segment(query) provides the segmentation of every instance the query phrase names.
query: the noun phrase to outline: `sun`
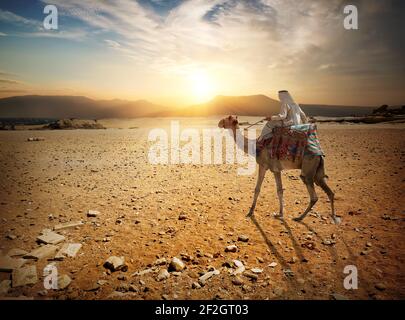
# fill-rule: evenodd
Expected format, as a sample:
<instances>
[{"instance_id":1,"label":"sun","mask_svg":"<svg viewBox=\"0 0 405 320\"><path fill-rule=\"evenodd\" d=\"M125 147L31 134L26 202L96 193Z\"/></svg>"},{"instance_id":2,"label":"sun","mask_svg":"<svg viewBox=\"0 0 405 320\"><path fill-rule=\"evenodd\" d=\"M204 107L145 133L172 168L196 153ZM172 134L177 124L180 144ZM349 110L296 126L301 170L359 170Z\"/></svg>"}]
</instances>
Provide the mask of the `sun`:
<instances>
[{"instance_id":1,"label":"sun","mask_svg":"<svg viewBox=\"0 0 405 320\"><path fill-rule=\"evenodd\" d=\"M202 70L198 70L192 73L191 73L188 79L192 97L195 102L205 102L213 97L214 93L214 85L212 79L206 71Z\"/></svg>"}]
</instances>

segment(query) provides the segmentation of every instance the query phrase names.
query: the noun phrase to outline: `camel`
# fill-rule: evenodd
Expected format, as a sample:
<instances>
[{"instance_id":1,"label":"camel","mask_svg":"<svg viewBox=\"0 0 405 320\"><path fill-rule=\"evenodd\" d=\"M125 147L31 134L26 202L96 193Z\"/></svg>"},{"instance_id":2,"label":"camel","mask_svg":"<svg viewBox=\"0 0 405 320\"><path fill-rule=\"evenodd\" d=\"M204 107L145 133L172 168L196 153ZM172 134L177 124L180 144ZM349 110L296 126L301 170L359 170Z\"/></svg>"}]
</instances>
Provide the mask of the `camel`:
<instances>
[{"instance_id":1,"label":"camel","mask_svg":"<svg viewBox=\"0 0 405 320\"><path fill-rule=\"evenodd\" d=\"M334 224L340 224L340 218L336 216L334 206L334 193L327 184L323 156L304 155L302 162L295 162L287 160L281 160L270 158L267 148L263 148L260 153L256 155L256 161L259 166L257 182L254 193L253 201L247 217L253 216L257 201L265 175L268 169L274 174L279 202L279 214L275 217L283 220L283 209L284 205L283 198L283 190L281 174L282 170L301 169L301 173L300 177L306 186L310 197L310 201L308 206L304 212L292 220L299 221L304 219L318 200L314 184L318 185L327 195L330 201L331 207L331 214ZM238 135L242 134L239 129L239 125L237 117L230 116L221 120L218 124L219 128L231 129L233 133L233 137L236 141ZM244 152L248 154L248 138L243 135L244 147Z\"/></svg>"}]
</instances>

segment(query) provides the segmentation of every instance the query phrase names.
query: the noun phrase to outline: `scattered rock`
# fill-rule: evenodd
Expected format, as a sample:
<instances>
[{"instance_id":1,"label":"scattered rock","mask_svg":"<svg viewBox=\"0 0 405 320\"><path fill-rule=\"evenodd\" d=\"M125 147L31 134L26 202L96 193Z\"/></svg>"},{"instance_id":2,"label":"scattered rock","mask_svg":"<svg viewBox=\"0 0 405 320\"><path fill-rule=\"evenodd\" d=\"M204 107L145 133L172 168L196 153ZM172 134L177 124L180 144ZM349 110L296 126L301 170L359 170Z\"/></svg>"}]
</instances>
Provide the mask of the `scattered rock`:
<instances>
[{"instance_id":1,"label":"scattered rock","mask_svg":"<svg viewBox=\"0 0 405 320\"><path fill-rule=\"evenodd\" d=\"M154 263L154 265L158 266L167 264L167 259L165 258L159 258L161 259L157 259Z\"/></svg>"},{"instance_id":2,"label":"scattered rock","mask_svg":"<svg viewBox=\"0 0 405 320\"><path fill-rule=\"evenodd\" d=\"M235 275L243 273L245 271L245 267L241 261L237 260L232 260L233 264L236 268L236 270L231 273L234 275Z\"/></svg>"},{"instance_id":3,"label":"scattered rock","mask_svg":"<svg viewBox=\"0 0 405 320\"><path fill-rule=\"evenodd\" d=\"M20 257L26 255L28 252L24 250L20 249L11 249L7 254L7 256L12 257Z\"/></svg>"},{"instance_id":4,"label":"scattered rock","mask_svg":"<svg viewBox=\"0 0 405 320\"><path fill-rule=\"evenodd\" d=\"M232 279L232 283L235 285L240 286L244 284L244 282L240 277L236 276Z\"/></svg>"},{"instance_id":5,"label":"scattered rock","mask_svg":"<svg viewBox=\"0 0 405 320\"><path fill-rule=\"evenodd\" d=\"M52 231L48 229L44 229L46 230L43 230L41 235L37 237L37 241L40 243L51 244L57 244L65 240L65 237Z\"/></svg>"},{"instance_id":6,"label":"scattered rock","mask_svg":"<svg viewBox=\"0 0 405 320\"><path fill-rule=\"evenodd\" d=\"M97 217L100 213L99 211L95 210L88 210L87 215L87 217Z\"/></svg>"},{"instance_id":7,"label":"scattered rock","mask_svg":"<svg viewBox=\"0 0 405 320\"><path fill-rule=\"evenodd\" d=\"M126 266L124 257L122 257L112 256L108 258L104 264L104 267L108 269L113 272L119 270L126 271L128 267Z\"/></svg>"},{"instance_id":8,"label":"scattered rock","mask_svg":"<svg viewBox=\"0 0 405 320\"><path fill-rule=\"evenodd\" d=\"M48 257L55 254L58 249L58 246L50 244L47 244L36 249L24 256L25 259L33 259L37 260Z\"/></svg>"},{"instance_id":9,"label":"scattered rock","mask_svg":"<svg viewBox=\"0 0 405 320\"><path fill-rule=\"evenodd\" d=\"M5 272L12 272L12 271L21 267L25 264L26 260L22 259L15 259L11 258L8 256L3 256L1 257L0 258L0 271Z\"/></svg>"},{"instance_id":10,"label":"scattered rock","mask_svg":"<svg viewBox=\"0 0 405 320\"><path fill-rule=\"evenodd\" d=\"M17 236L12 234L8 234L7 236L6 234L6 238L10 240L14 240L18 237Z\"/></svg>"},{"instance_id":11,"label":"scattered rock","mask_svg":"<svg viewBox=\"0 0 405 320\"><path fill-rule=\"evenodd\" d=\"M45 289L37 292L38 296L46 296L48 293L49 292Z\"/></svg>"},{"instance_id":12,"label":"scattered rock","mask_svg":"<svg viewBox=\"0 0 405 320\"><path fill-rule=\"evenodd\" d=\"M68 275L64 274L58 276L58 290L62 290L68 287L70 284L72 280L71 279Z\"/></svg>"},{"instance_id":13,"label":"scattered rock","mask_svg":"<svg viewBox=\"0 0 405 320\"><path fill-rule=\"evenodd\" d=\"M155 271L155 269L151 268L149 268L147 269L133 273L132 275L135 276L141 276Z\"/></svg>"},{"instance_id":14,"label":"scattered rock","mask_svg":"<svg viewBox=\"0 0 405 320\"><path fill-rule=\"evenodd\" d=\"M44 141L46 139L42 137L30 137L28 138L27 139L28 143L29 142Z\"/></svg>"},{"instance_id":15,"label":"scattered rock","mask_svg":"<svg viewBox=\"0 0 405 320\"><path fill-rule=\"evenodd\" d=\"M187 215L185 214L180 214L178 218L180 220L186 220L187 219Z\"/></svg>"},{"instance_id":16,"label":"scattered rock","mask_svg":"<svg viewBox=\"0 0 405 320\"><path fill-rule=\"evenodd\" d=\"M257 261L260 263L264 263L264 259L261 257L256 257Z\"/></svg>"},{"instance_id":17,"label":"scattered rock","mask_svg":"<svg viewBox=\"0 0 405 320\"><path fill-rule=\"evenodd\" d=\"M100 285L99 282L95 282L91 280L90 281L86 281L85 283L81 285L81 289L85 291L91 292L92 291L96 291L100 289Z\"/></svg>"},{"instance_id":18,"label":"scattered rock","mask_svg":"<svg viewBox=\"0 0 405 320\"><path fill-rule=\"evenodd\" d=\"M256 274L259 274L263 272L263 269L257 268L252 268L251 271Z\"/></svg>"},{"instance_id":19,"label":"scattered rock","mask_svg":"<svg viewBox=\"0 0 405 320\"><path fill-rule=\"evenodd\" d=\"M215 275L219 275L220 273L220 271L218 270L213 270L215 271L210 271L206 273L199 278L199 282L201 285L205 285L206 281L211 278L211 277Z\"/></svg>"},{"instance_id":20,"label":"scattered rock","mask_svg":"<svg viewBox=\"0 0 405 320\"><path fill-rule=\"evenodd\" d=\"M248 242L249 241L249 237L245 235L241 235L238 237L238 241L244 242Z\"/></svg>"},{"instance_id":21,"label":"scattered rock","mask_svg":"<svg viewBox=\"0 0 405 320\"><path fill-rule=\"evenodd\" d=\"M243 275L255 281L255 280L259 279L258 278L257 274L256 274L249 272L244 272Z\"/></svg>"},{"instance_id":22,"label":"scattered rock","mask_svg":"<svg viewBox=\"0 0 405 320\"><path fill-rule=\"evenodd\" d=\"M185 267L185 265L182 260L176 257L174 257L171 261L169 267L169 271L182 271Z\"/></svg>"},{"instance_id":23,"label":"scattered rock","mask_svg":"<svg viewBox=\"0 0 405 320\"><path fill-rule=\"evenodd\" d=\"M237 248L238 249L236 245L229 245L231 246L227 246L225 249L225 252L237 252Z\"/></svg>"},{"instance_id":24,"label":"scattered rock","mask_svg":"<svg viewBox=\"0 0 405 320\"><path fill-rule=\"evenodd\" d=\"M386 288L385 284L381 283L377 283L375 286L375 288L381 291L387 290L386 289Z\"/></svg>"},{"instance_id":25,"label":"scattered rock","mask_svg":"<svg viewBox=\"0 0 405 320\"><path fill-rule=\"evenodd\" d=\"M273 293L278 297L281 297L283 295L284 291L282 288L277 287L273 289Z\"/></svg>"},{"instance_id":26,"label":"scattered rock","mask_svg":"<svg viewBox=\"0 0 405 320\"><path fill-rule=\"evenodd\" d=\"M56 231L68 228L76 227L81 225L84 223L81 221L74 221L76 222L71 222L63 223L55 225L53 229Z\"/></svg>"},{"instance_id":27,"label":"scattered rock","mask_svg":"<svg viewBox=\"0 0 405 320\"><path fill-rule=\"evenodd\" d=\"M372 243L371 242L367 242L366 245L366 247L372 247Z\"/></svg>"},{"instance_id":28,"label":"scattered rock","mask_svg":"<svg viewBox=\"0 0 405 320\"><path fill-rule=\"evenodd\" d=\"M1 280L0 287L0 296L3 296L7 294L11 288L11 281L9 280L3 280L2 282Z\"/></svg>"},{"instance_id":29,"label":"scattered rock","mask_svg":"<svg viewBox=\"0 0 405 320\"><path fill-rule=\"evenodd\" d=\"M331 297L335 300L349 300L349 298L345 296L340 294L334 293L335 294L331 294Z\"/></svg>"},{"instance_id":30,"label":"scattered rock","mask_svg":"<svg viewBox=\"0 0 405 320\"><path fill-rule=\"evenodd\" d=\"M284 269L283 271L285 275L285 276L290 277L294 277L294 272L292 270L288 269Z\"/></svg>"},{"instance_id":31,"label":"scattered rock","mask_svg":"<svg viewBox=\"0 0 405 320\"><path fill-rule=\"evenodd\" d=\"M64 244L55 257L55 260L62 260L66 257L75 257L82 246L82 244L78 243L71 243L67 244Z\"/></svg>"},{"instance_id":32,"label":"scattered rock","mask_svg":"<svg viewBox=\"0 0 405 320\"><path fill-rule=\"evenodd\" d=\"M198 282L193 282L192 285L193 290L194 289L198 289L202 287L201 286Z\"/></svg>"},{"instance_id":33,"label":"scattered rock","mask_svg":"<svg viewBox=\"0 0 405 320\"><path fill-rule=\"evenodd\" d=\"M108 283L108 281L106 280L101 279L97 281L97 284L101 286L102 286Z\"/></svg>"},{"instance_id":34,"label":"scattered rock","mask_svg":"<svg viewBox=\"0 0 405 320\"><path fill-rule=\"evenodd\" d=\"M32 284L36 284L38 282L37 271L35 264L30 266L22 267L13 271L12 276L12 286L13 288Z\"/></svg>"},{"instance_id":35,"label":"scattered rock","mask_svg":"<svg viewBox=\"0 0 405 320\"><path fill-rule=\"evenodd\" d=\"M273 262L268 265L268 266L272 268L276 267L278 264L275 262Z\"/></svg>"},{"instance_id":36,"label":"scattered rock","mask_svg":"<svg viewBox=\"0 0 405 320\"><path fill-rule=\"evenodd\" d=\"M168 279L170 277L170 273L166 270L168 269L161 269L157 277L157 281L162 281Z\"/></svg>"}]
</instances>

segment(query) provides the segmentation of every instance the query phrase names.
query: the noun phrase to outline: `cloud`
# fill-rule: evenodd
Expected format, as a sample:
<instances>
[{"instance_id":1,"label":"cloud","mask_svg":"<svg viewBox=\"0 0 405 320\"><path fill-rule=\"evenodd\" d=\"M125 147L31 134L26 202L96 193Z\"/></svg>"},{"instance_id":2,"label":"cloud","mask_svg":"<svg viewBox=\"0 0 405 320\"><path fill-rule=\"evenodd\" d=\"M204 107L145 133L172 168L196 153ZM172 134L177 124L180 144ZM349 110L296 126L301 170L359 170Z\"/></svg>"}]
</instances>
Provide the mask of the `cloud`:
<instances>
[{"instance_id":1,"label":"cloud","mask_svg":"<svg viewBox=\"0 0 405 320\"><path fill-rule=\"evenodd\" d=\"M0 32L0 36L7 36L7 34L2 32Z\"/></svg>"},{"instance_id":2,"label":"cloud","mask_svg":"<svg viewBox=\"0 0 405 320\"><path fill-rule=\"evenodd\" d=\"M19 25L27 26L37 28L37 29L41 28L41 22L36 20L26 18L8 11L0 9L0 21L14 24Z\"/></svg>"},{"instance_id":3,"label":"cloud","mask_svg":"<svg viewBox=\"0 0 405 320\"><path fill-rule=\"evenodd\" d=\"M0 84L13 85L22 85L23 83L19 81L7 79L0 79Z\"/></svg>"}]
</instances>

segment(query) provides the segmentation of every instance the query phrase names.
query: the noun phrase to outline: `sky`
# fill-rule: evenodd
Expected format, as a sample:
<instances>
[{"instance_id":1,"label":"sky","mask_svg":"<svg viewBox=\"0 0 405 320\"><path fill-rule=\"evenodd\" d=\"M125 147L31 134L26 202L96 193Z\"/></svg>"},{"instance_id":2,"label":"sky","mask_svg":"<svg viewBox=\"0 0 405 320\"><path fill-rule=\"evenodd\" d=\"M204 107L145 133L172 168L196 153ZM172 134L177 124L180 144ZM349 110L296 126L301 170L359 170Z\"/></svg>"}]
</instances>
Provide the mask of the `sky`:
<instances>
[{"instance_id":1,"label":"sky","mask_svg":"<svg viewBox=\"0 0 405 320\"><path fill-rule=\"evenodd\" d=\"M181 106L206 102L217 95L229 95L233 96L261 94L277 99L277 90L288 89L299 103L378 106L382 104L405 105L405 0L328 0L104 0L1 0L0 5L0 97L33 94L62 95L81 95L97 99L145 99L162 105ZM47 30L43 28L44 8L49 3L58 8L58 30ZM343 9L349 3L358 8L358 30L345 30L343 23L345 16Z\"/></svg>"}]
</instances>

